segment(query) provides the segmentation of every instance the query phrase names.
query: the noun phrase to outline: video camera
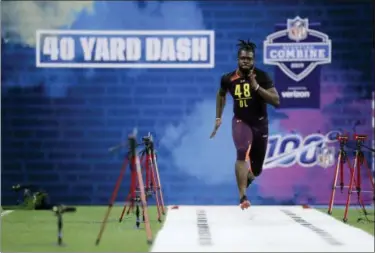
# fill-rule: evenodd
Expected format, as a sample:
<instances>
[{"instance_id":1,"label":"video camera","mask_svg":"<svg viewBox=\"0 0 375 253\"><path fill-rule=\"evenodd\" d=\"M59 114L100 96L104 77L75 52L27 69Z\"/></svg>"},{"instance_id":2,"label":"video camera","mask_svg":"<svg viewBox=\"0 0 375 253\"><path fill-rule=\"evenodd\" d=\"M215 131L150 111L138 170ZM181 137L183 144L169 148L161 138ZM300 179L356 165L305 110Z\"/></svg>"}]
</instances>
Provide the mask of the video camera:
<instances>
[{"instance_id":1,"label":"video camera","mask_svg":"<svg viewBox=\"0 0 375 253\"><path fill-rule=\"evenodd\" d=\"M142 137L142 141L145 145L145 146L150 148L151 146L152 148L153 143L153 139L150 133L146 136Z\"/></svg>"},{"instance_id":2,"label":"video camera","mask_svg":"<svg viewBox=\"0 0 375 253\"><path fill-rule=\"evenodd\" d=\"M53 206L52 211L57 215L58 215L69 212L76 212L76 207L68 207L64 205L56 205L58 206Z\"/></svg>"},{"instance_id":3,"label":"video camera","mask_svg":"<svg viewBox=\"0 0 375 253\"><path fill-rule=\"evenodd\" d=\"M17 201L23 208L27 209L42 210L46 210L50 209L49 198L48 193L43 190L36 187L32 185L25 185L17 184L12 186L12 190L17 193L21 193L22 191L22 199L18 199Z\"/></svg>"},{"instance_id":4,"label":"video camera","mask_svg":"<svg viewBox=\"0 0 375 253\"><path fill-rule=\"evenodd\" d=\"M367 139L367 135L362 135L356 134L355 133L354 138L357 142L362 143L366 141Z\"/></svg>"}]
</instances>

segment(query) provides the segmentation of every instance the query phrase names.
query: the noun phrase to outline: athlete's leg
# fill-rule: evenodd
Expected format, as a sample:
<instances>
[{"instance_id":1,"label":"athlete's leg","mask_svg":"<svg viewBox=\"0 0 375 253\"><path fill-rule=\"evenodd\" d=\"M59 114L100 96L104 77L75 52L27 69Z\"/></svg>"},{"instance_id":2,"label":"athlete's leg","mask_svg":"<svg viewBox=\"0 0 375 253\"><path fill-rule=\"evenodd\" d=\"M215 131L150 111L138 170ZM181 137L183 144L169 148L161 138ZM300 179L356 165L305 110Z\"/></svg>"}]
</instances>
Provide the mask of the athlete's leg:
<instances>
[{"instance_id":1,"label":"athlete's leg","mask_svg":"<svg viewBox=\"0 0 375 253\"><path fill-rule=\"evenodd\" d=\"M233 117L232 122L232 134L237 153L237 157L235 165L235 169L237 182L240 198L240 203L247 201L246 192L247 185L248 169L249 165L246 159L249 152L252 141L253 136L251 128L245 123L243 121Z\"/></svg>"},{"instance_id":2,"label":"athlete's leg","mask_svg":"<svg viewBox=\"0 0 375 253\"><path fill-rule=\"evenodd\" d=\"M261 174L263 167L263 165L266 154L268 142L268 127L266 126L263 126L259 127L252 127L253 136L253 140L252 145L249 156L250 158L250 168L249 170L247 183L247 187L251 184L253 180Z\"/></svg>"}]
</instances>

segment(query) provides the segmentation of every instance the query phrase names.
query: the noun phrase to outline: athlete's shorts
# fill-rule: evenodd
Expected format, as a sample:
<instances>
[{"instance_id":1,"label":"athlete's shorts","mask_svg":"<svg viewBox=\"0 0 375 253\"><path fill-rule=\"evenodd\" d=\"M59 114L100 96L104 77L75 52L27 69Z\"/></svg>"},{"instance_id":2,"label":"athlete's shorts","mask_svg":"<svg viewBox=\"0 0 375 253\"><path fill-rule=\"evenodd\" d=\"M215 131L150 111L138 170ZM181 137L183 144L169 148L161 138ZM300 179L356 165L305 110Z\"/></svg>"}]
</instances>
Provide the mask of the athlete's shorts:
<instances>
[{"instance_id":1,"label":"athlete's shorts","mask_svg":"<svg viewBox=\"0 0 375 253\"><path fill-rule=\"evenodd\" d=\"M233 139L237 152L237 160L242 160L242 161L250 159L251 167L253 173L256 177L261 173L267 149L268 139L268 121L266 124L260 123L259 126L253 126L233 116L232 123L232 133Z\"/></svg>"}]
</instances>

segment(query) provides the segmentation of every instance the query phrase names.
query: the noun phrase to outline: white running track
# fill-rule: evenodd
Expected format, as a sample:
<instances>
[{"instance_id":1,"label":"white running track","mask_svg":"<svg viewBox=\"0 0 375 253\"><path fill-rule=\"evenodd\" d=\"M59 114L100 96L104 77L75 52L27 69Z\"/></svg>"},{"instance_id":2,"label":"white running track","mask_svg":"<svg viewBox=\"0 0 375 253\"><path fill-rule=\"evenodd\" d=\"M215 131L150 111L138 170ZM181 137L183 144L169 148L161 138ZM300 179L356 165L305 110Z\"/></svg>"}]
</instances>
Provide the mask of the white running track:
<instances>
[{"instance_id":1,"label":"white running track","mask_svg":"<svg viewBox=\"0 0 375 253\"><path fill-rule=\"evenodd\" d=\"M361 230L345 224L322 212L312 209L305 209L299 206L253 206L243 212L238 206L179 206L178 210L169 208L164 225L157 235L152 248L151 252L273 252L374 252L374 237Z\"/></svg>"}]
</instances>

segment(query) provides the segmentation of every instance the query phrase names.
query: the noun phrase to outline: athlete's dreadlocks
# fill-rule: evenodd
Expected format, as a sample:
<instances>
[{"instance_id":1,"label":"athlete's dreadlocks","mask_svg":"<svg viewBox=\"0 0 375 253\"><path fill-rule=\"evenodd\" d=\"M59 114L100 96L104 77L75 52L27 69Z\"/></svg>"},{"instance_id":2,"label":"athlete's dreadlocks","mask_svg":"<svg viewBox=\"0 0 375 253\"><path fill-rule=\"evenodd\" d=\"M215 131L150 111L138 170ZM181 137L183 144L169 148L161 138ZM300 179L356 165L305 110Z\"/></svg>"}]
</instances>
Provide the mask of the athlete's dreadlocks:
<instances>
[{"instance_id":1,"label":"athlete's dreadlocks","mask_svg":"<svg viewBox=\"0 0 375 253\"><path fill-rule=\"evenodd\" d=\"M239 43L236 45L239 47L238 52L238 56L242 50L246 51L250 51L254 53L255 53L255 49L256 47L255 43L252 42L248 40L249 41L239 40Z\"/></svg>"}]
</instances>

